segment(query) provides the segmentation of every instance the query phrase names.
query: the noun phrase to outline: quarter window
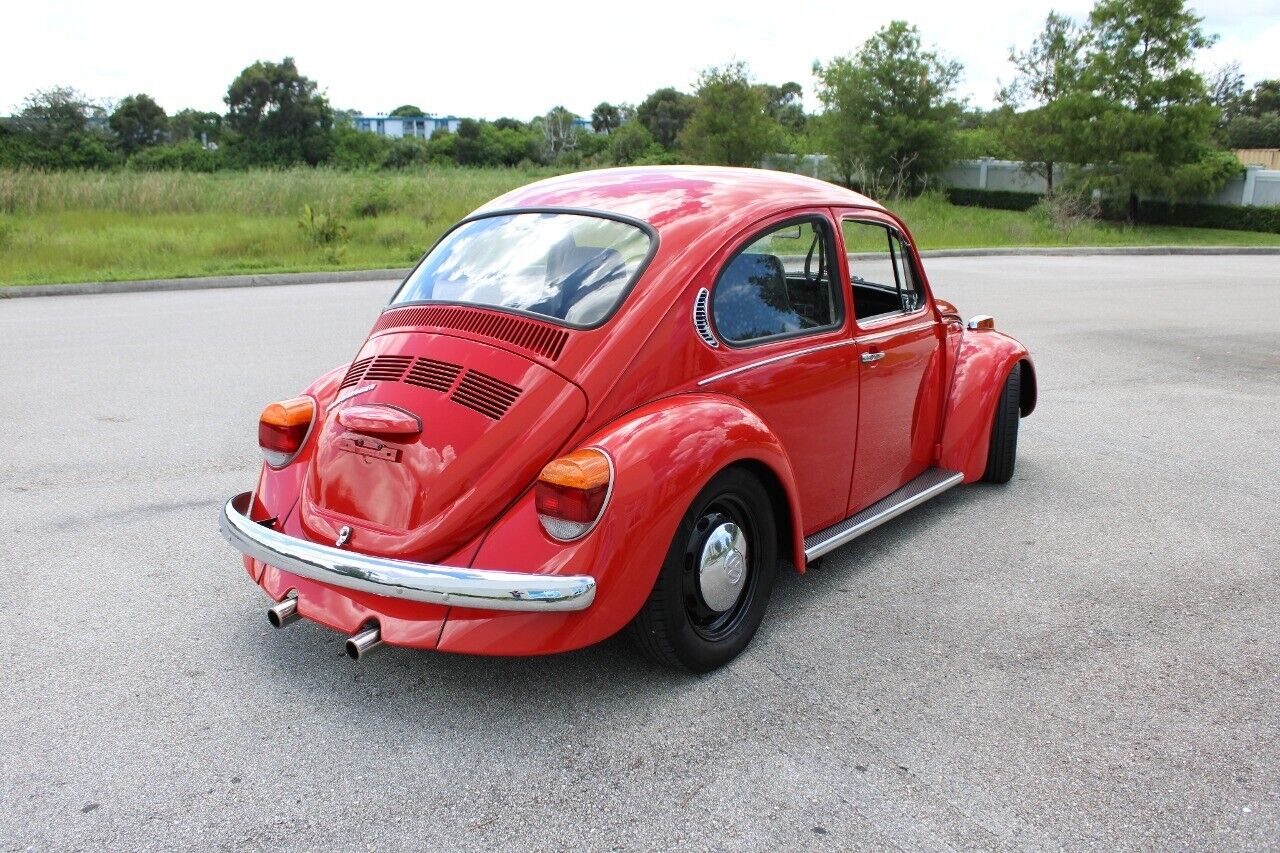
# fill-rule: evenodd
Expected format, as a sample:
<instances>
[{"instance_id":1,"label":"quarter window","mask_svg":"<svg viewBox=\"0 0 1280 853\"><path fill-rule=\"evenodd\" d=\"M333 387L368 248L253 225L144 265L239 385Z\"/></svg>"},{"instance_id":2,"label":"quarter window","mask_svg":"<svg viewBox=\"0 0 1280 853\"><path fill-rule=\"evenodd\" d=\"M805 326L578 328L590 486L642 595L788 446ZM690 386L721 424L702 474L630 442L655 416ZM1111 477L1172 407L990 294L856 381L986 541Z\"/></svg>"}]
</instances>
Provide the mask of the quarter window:
<instances>
[{"instance_id":1,"label":"quarter window","mask_svg":"<svg viewBox=\"0 0 1280 853\"><path fill-rule=\"evenodd\" d=\"M717 333L729 343L744 344L837 326L842 318L841 301L834 284L833 262L834 252L830 230L821 220L806 220L777 227L755 239L731 258L718 277L712 299L712 313Z\"/></svg>"},{"instance_id":2,"label":"quarter window","mask_svg":"<svg viewBox=\"0 0 1280 853\"><path fill-rule=\"evenodd\" d=\"M898 233L882 224L847 219L841 224L848 260L855 315L859 320L899 313L910 313L921 307L923 302L907 246Z\"/></svg>"}]
</instances>

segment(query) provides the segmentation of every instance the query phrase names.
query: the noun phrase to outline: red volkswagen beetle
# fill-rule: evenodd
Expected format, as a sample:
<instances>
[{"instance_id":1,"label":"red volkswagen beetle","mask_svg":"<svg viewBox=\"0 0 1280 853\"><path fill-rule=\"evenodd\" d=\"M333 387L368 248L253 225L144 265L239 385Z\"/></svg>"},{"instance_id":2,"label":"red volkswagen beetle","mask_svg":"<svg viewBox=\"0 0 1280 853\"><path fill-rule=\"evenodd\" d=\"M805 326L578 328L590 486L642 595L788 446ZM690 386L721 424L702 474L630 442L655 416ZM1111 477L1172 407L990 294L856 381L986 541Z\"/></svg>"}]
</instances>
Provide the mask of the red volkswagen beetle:
<instances>
[{"instance_id":1,"label":"red volkswagen beetle","mask_svg":"<svg viewBox=\"0 0 1280 853\"><path fill-rule=\"evenodd\" d=\"M458 223L438 241L393 295L351 363L324 374L296 398L269 404L260 417L259 440L265 459L256 488L227 502L220 525L253 579L275 603L267 615L278 628L301 616L348 634L347 652L356 659L381 644L487 655L543 654L581 648L628 628L641 649L662 663L695 671L713 670L743 651L763 619L780 558L796 569L961 482L1007 482L1013 470L1019 420L1036 406L1036 379L1028 351L982 315L964 324L952 305L933 296L908 229L879 203L833 185L784 173L744 169L656 167L596 171L545 180L508 193Z\"/></svg>"}]
</instances>

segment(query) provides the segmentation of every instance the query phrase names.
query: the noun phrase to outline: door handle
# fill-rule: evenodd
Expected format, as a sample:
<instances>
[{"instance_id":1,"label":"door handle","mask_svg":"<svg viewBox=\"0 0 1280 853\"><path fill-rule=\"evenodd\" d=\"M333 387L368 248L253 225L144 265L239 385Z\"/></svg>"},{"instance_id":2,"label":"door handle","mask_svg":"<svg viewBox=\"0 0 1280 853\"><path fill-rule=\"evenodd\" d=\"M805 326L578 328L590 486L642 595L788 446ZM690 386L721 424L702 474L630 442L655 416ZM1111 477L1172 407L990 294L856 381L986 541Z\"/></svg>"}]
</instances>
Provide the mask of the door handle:
<instances>
[{"instance_id":1,"label":"door handle","mask_svg":"<svg viewBox=\"0 0 1280 853\"><path fill-rule=\"evenodd\" d=\"M861 355L861 361L865 364L872 364L884 358L886 354L882 351L873 351L871 352L866 352Z\"/></svg>"}]
</instances>

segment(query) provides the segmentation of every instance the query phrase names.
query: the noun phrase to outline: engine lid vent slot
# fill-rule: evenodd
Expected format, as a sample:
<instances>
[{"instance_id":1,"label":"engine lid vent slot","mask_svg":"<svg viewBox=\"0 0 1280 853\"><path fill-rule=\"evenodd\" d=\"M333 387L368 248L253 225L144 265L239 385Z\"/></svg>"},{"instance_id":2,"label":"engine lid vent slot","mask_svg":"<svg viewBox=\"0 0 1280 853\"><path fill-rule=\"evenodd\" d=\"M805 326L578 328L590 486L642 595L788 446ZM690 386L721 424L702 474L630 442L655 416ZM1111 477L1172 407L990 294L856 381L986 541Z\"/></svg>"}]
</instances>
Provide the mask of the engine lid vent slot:
<instances>
[{"instance_id":1,"label":"engine lid vent slot","mask_svg":"<svg viewBox=\"0 0 1280 853\"><path fill-rule=\"evenodd\" d=\"M495 420L502 417L523 391L522 389L479 371L468 369L451 396L454 401Z\"/></svg>"},{"instance_id":2,"label":"engine lid vent slot","mask_svg":"<svg viewBox=\"0 0 1280 853\"><path fill-rule=\"evenodd\" d=\"M446 362L420 357L414 363L403 380L407 384L418 386L446 393L454 384L462 370L461 366Z\"/></svg>"},{"instance_id":3,"label":"engine lid vent slot","mask_svg":"<svg viewBox=\"0 0 1280 853\"><path fill-rule=\"evenodd\" d=\"M339 387L340 390L346 389L360 381L369 365L373 361L373 357L371 356L356 361L352 363Z\"/></svg>"},{"instance_id":4,"label":"engine lid vent slot","mask_svg":"<svg viewBox=\"0 0 1280 853\"><path fill-rule=\"evenodd\" d=\"M362 378L368 381L401 381L413 360L413 356L402 356L384 355L375 357L373 361L368 367Z\"/></svg>"},{"instance_id":5,"label":"engine lid vent slot","mask_svg":"<svg viewBox=\"0 0 1280 853\"><path fill-rule=\"evenodd\" d=\"M407 306L386 311L375 324L373 332L378 333L392 328L409 327L431 327L457 330L511 344L551 361L558 359L569 336L567 331L537 321L495 312L450 305Z\"/></svg>"}]
</instances>

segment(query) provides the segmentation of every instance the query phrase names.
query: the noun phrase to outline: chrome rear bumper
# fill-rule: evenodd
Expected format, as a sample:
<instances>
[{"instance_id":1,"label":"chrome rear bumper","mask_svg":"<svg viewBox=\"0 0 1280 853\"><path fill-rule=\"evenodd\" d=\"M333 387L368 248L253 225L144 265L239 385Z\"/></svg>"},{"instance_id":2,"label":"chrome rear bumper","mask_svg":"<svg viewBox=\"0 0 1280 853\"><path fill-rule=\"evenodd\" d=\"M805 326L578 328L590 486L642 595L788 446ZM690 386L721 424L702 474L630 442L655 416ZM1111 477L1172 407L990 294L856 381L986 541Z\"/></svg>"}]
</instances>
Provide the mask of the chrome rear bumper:
<instances>
[{"instance_id":1,"label":"chrome rear bumper","mask_svg":"<svg viewBox=\"0 0 1280 853\"><path fill-rule=\"evenodd\" d=\"M252 501L251 491L237 495L226 503L218 525L223 536L238 551L284 571L325 583L384 596L455 607L528 612L556 612L584 610L593 602L596 588L595 579L589 576L564 576L449 567L369 556L288 536L251 520L247 514Z\"/></svg>"}]
</instances>

